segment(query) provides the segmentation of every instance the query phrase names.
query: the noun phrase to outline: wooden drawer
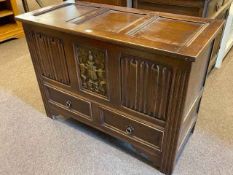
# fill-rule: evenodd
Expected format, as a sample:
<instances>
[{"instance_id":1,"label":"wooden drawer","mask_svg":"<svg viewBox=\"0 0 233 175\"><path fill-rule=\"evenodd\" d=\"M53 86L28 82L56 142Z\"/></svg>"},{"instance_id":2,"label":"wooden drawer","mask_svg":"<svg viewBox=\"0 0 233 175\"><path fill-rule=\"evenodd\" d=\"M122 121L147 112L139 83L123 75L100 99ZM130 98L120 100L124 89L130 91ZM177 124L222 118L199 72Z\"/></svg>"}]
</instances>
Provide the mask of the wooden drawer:
<instances>
[{"instance_id":1,"label":"wooden drawer","mask_svg":"<svg viewBox=\"0 0 233 175\"><path fill-rule=\"evenodd\" d=\"M197 16L201 16L202 14L198 5L186 5L179 3L178 4L171 2L156 0L134 0L133 7L134 8L150 10L162 12L175 13L184 15Z\"/></svg>"},{"instance_id":2,"label":"wooden drawer","mask_svg":"<svg viewBox=\"0 0 233 175\"><path fill-rule=\"evenodd\" d=\"M224 4L224 0L214 0L210 1L207 8L207 12L205 17L211 17L212 16L219 11Z\"/></svg>"},{"instance_id":3,"label":"wooden drawer","mask_svg":"<svg viewBox=\"0 0 233 175\"><path fill-rule=\"evenodd\" d=\"M220 48L221 41L222 37L222 33L223 32L219 33L214 42L213 50L212 53L212 57L210 58L214 57L217 57L218 52Z\"/></svg>"},{"instance_id":4,"label":"wooden drawer","mask_svg":"<svg viewBox=\"0 0 233 175\"><path fill-rule=\"evenodd\" d=\"M100 110L100 116L101 126L108 130L110 130L121 135L138 142L151 148L161 151L161 147L163 139L163 131L146 124L141 121L137 121L122 115L118 113L114 113L106 109L99 108Z\"/></svg>"},{"instance_id":5,"label":"wooden drawer","mask_svg":"<svg viewBox=\"0 0 233 175\"><path fill-rule=\"evenodd\" d=\"M70 112L74 113L84 118L91 119L91 104L88 102L81 99L76 98L70 95L65 92L62 92L58 90L56 90L46 86L46 90L48 98L49 103L69 111Z\"/></svg>"},{"instance_id":6,"label":"wooden drawer","mask_svg":"<svg viewBox=\"0 0 233 175\"><path fill-rule=\"evenodd\" d=\"M210 62L208 68L208 72L209 74L214 67L216 63L217 57L219 52L221 41L222 36L222 32L220 33L219 33L214 41L213 47L211 55Z\"/></svg>"},{"instance_id":7,"label":"wooden drawer","mask_svg":"<svg viewBox=\"0 0 233 175\"><path fill-rule=\"evenodd\" d=\"M194 7L202 7L204 3L203 2L202 0L194 0L196 1L188 0L133 0L139 2L139 3L143 2L147 2L151 3L160 4L175 5L179 6Z\"/></svg>"},{"instance_id":8,"label":"wooden drawer","mask_svg":"<svg viewBox=\"0 0 233 175\"><path fill-rule=\"evenodd\" d=\"M217 58L221 44L222 37L223 31L223 29L217 36L215 40L214 41L213 49L212 50L211 57L208 69L208 73L209 72L212 70L216 63ZM229 8L225 8L222 12L221 10L221 13L217 13L219 14L213 18L217 19L221 19L219 20L226 19L227 19L229 10Z\"/></svg>"},{"instance_id":9,"label":"wooden drawer","mask_svg":"<svg viewBox=\"0 0 233 175\"><path fill-rule=\"evenodd\" d=\"M84 1L96 3L107 4L111 5L126 6L126 4L127 0L81 0L79 1Z\"/></svg>"}]
</instances>

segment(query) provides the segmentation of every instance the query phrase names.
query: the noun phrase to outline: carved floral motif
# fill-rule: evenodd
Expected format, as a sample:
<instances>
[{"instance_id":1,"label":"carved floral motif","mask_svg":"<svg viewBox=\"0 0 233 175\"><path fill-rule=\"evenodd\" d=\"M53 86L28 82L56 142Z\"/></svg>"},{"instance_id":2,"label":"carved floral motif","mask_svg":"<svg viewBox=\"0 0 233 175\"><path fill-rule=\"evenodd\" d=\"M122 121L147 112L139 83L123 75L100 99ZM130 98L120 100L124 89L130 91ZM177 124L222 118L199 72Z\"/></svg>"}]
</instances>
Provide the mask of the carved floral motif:
<instances>
[{"instance_id":1,"label":"carved floral motif","mask_svg":"<svg viewBox=\"0 0 233 175\"><path fill-rule=\"evenodd\" d=\"M81 87L84 89L106 96L107 92L106 85L106 79L105 60L105 53L104 51L93 48L82 47L78 46L77 48L77 52L79 67L80 71Z\"/></svg>"}]
</instances>

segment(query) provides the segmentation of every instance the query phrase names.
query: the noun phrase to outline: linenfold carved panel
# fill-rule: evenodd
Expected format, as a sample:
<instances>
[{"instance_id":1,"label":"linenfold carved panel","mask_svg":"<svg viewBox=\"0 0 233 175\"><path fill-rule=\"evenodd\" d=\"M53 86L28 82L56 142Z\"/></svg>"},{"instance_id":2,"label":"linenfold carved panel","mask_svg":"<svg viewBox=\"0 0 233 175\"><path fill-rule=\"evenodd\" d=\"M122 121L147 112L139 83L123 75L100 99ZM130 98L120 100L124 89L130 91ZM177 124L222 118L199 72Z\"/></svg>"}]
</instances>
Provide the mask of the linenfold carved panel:
<instances>
[{"instance_id":1,"label":"linenfold carved panel","mask_svg":"<svg viewBox=\"0 0 233 175\"><path fill-rule=\"evenodd\" d=\"M121 85L122 83L121 90L121 99L122 105L126 107L149 116L155 118L165 121L167 115L166 113L169 95L170 86L171 82L171 77L172 73L171 69L165 66L147 61L141 59L133 56L126 56L121 56Z\"/></svg>"},{"instance_id":2,"label":"linenfold carved panel","mask_svg":"<svg viewBox=\"0 0 233 175\"><path fill-rule=\"evenodd\" d=\"M31 54L36 60L39 66L42 75L47 78L57 81L63 84L69 85L70 83L70 79L68 71L67 63L64 48L63 41L60 39L53 37L40 33L29 31L31 32L27 32L27 36L29 48L30 48Z\"/></svg>"},{"instance_id":3,"label":"linenfold carved panel","mask_svg":"<svg viewBox=\"0 0 233 175\"><path fill-rule=\"evenodd\" d=\"M83 46L75 46L78 65L79 73L79 77L81 81L81 89L90 91L98 94L103 96L107 96L107 92L106 71L106 54L104 50L97 49L95 48L91 48Z\"/></svg>"}]
</instances>

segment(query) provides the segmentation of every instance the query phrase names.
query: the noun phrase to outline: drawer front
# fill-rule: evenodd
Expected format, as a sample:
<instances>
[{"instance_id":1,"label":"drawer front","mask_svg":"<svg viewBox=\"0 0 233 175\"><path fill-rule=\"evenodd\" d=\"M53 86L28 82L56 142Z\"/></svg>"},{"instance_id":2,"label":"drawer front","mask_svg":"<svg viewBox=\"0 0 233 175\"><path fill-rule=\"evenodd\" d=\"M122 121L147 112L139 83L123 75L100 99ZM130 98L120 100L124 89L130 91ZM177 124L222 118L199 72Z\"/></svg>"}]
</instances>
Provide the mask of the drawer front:
<instances>
[{"instance_id":1,"label":"drawer front","mask_svg":"<svg viewBox=\"0 0 233 175\"><path fill-rule=\"evenodd\" d=\"M149 126L143 123L129 118L120 114L117 114L105 109L100 108L100 116L101 126L108 130L110 130L128 138L138 142L151 148L161 151L161 147L163 139L163 131L162 131L151 126Z\"/></svg>"},{"instance_id":2,"label":"drawer front","mask_svg":"<svg viewBox=\"0 0 233 175\"><path fill-rule=\"evenodd\" d=\"M213 0L209 2L207 9L207 13L205 17L211 17L212 16L219 11L224 4L224 0Z\"/></svg>"},{"instance_id":3,"label":"drawer front","mask_svg":"<svg viewBox=\"0 0 233 175\"><path fill-rule=\"evenodd\" d=\"M217 57L217 55L219 51L222 37L222 33L223 32L219 33L214 42L214 44L212 52L212 57L215 57L213 58Z\"/></svg>"},{"instance_id":4,"label":"drawer front","mask_svg":"<svg viewBox=\"0 0 233 175\"><path fill-rule=\"evenodd\" d=\"M215 40L214 41L213 47L211 55L210 62L208 68L208 73L210 73L210 72L214 67L216 63L217 58L221 43L222 33L223 32L219 33Z\"/></svg>"},{"instance_id":5,"label":"drawer front","mask_svg":"<svg viewBox=\"0 0 233 175\"><path fill-rule=\"evenodd\" d=\"M139 0L141 1L137 1L137 3L134 3L133 6L134 8L150 10L158 11L163 12L173 13L185 15L194 16L200 16L202 15L200 9L200 7L184 6L182 6L174 4L162 3L155 1L143 0Z\"/></svg>"},{"instance_id":6,"label":"drawer front","mask_svg":"<svg viewBox=\"0 0 233 175\"><path fill-rule=\"evenodd\" d=\"M159 4L175 5L179 6L194 7L202 7L204 3L203 4L203 0L194 0L196 1L190 0L133 0L139 2L139 3L142 2L147 2Z\"/></svg>"},{"instance_id":7,"label":"drawer front","mask_svg":"<svg viewBox=\"0 0 233 175\"><path fill-rule=\"evenodd\" d=\"M74 97L63 92L50 88L46 86L48 99L49 103L57 106L70 111L71 112L75 113L82 117L89 119L91 119L91 105L90 103Z\"/></svg>"},{"instance_id":8,"label":"drawer front","mask_svg":"<svg viewBox=\"0 0 233 175\"><path fill-rule=\"evenodd\" d=\"M211 57L208 69L208 73L212 70L216 63L217 58L221 44L222 37L223 31L223 29L217 36L214 41L213 49L212 50ZM229 9L225 8L227 9L224 10L215 17L215 19L227 19L228 15Z\"/></svg>"},{"instance_id":9,"label":"drawer front","mask_svg":"<svg viewBox=\"0 0 233 175\"><path fill-rule=\"evenodd\" d=\"M113 5L125 6L126 4L126 0L81 0L79 1L84 1L96 3L106 4Z\"/></svg>"}]
</instances>

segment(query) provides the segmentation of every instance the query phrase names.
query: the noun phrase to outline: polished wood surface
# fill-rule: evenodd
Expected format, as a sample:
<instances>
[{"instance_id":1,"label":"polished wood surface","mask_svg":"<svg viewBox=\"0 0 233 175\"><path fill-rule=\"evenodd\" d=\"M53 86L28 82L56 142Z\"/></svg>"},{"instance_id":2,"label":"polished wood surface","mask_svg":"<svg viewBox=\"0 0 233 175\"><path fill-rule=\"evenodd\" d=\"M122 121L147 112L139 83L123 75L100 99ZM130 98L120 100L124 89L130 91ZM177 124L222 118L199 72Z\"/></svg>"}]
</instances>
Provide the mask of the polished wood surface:
<instances>
[{"instance_id":1,"label":"polished wood surface","mask_svg":"<svg viewBox=\"0 0 233 175\"><path fill-rule=\"evenodd\" d=\"M4 0L0 1L0 42L13 38L18 38L23 36L23 31L22 27L20 23L15 21L14 16L17 15L18 15L18 10L17 5L15 0Z\"/></svg>"},{"instance_id":2,"label":"polished wood surface","mask_svg":"<svg viewBox=\"0 0 233 175\"><path fill-rule=\"evenodd\" d=\"M214 19L225 19L227 18L232 0L133 0L133 7L136 8L142 9L153 10L162 12L166 12L180 14L209 18ZM211 59L208 70L209 73L213 68L216 62L218 53L220 48L221 41L222 35L223 30L216 39L214 48L213 49Z\"/></svg>"},{"instance_id":3,"label":"polished wood surface","mask_svg":"<svg viewBox=\"0 0 233 175\"><path fill-rule=\"evenodd\" d=\"M175 164L195 126L205 82L212 49L214 45L214 40L223 27L223 21L212 20L157 12L90 3L78 2L76 3L65 3L48 7L29 13L18 16L18 20L22 21L36 74L47 114L50 117L61 115L72 117L88 125L129 143L141 153L146 155L151 164L165 174L171 174Z\"/></svg>"}]
</instances>

